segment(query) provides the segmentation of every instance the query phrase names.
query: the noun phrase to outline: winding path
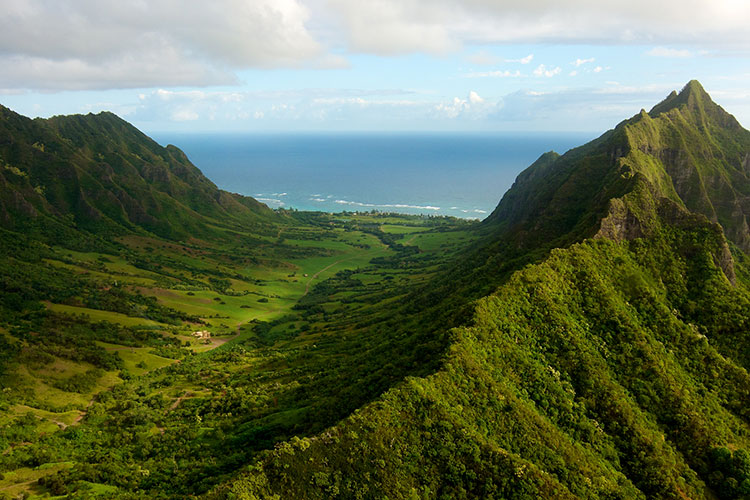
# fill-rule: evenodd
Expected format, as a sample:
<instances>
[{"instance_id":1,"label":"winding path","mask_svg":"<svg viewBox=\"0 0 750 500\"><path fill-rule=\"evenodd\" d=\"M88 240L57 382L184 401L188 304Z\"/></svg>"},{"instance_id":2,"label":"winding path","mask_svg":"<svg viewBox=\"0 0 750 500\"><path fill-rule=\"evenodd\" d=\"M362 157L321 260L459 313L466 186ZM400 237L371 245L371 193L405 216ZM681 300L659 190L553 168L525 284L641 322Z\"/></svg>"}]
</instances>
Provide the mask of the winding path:
<instances>
[{"instance_id":1,"label":"winding path","mask_svg":"<svg viewBox=\"0 0 750 500\"><path fill-rule=\"evenodd\" d=\"M312 275L308 280L306 284L305 291L301 297L305 297L308 293L313 280L315 279L322 273L334 266L340 263L351 259L355 257L349 257L344 259L339 260L331 264Z\"/></svg>"},{"instance_id":2,"label":"winding path","mask_svg":"<svg viewBox=\"0 0 750 500\"><path fill-rule=\"evenodd\" d=\"M322 273L334 266L341 263L354 258L358 256L351 256L341 259L331 264L320 270L311 276L306 283L305 291L301 297L306 296L309 292L310 287L314 279L315 279ZM408 240L401 244L409 245L416 237L420 233L416 233ZM386 251L389 247L385 244L382 249L373 255L377 255Z\"/></svg>"}]
</instances>

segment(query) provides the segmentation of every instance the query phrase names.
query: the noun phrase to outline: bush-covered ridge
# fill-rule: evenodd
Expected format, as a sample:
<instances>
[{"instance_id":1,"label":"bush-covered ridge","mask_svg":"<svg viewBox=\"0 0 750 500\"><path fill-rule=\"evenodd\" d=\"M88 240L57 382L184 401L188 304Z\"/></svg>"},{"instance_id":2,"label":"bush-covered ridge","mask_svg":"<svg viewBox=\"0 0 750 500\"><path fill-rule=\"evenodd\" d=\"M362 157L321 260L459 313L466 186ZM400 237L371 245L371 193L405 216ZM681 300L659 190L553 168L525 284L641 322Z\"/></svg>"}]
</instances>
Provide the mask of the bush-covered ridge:
<instances>
[{"instance_id":1,"label":"bush-covered ridge","mask_svg":"<svg viewBox=\"0 0 750 500\"><path fill-rule=\"evenodd\" d=\"M324 433L309 439L294 439L270 451L238 480L211 493L217 498L750 498L750 375L750 296L746 261L747 189L750 134L710 99L697 82L690 82L683 90L590 143L560 156L549 152L522 174L485 224L485 239L460 265L471 279L503 283L494 293L476 302L471 326L455 328L440 370L426 378L411 378ZM523 260L536 262L509 276L509 270ZM506 257L517 264L496 265Z\"/></svg>"},{"instance_id":2,"label":"bush-covered ridge","mask_svg":"<svg viewBox=\"0 0 750 500\"><path fill-rule=\"evenodd\" d=\"M0 106L0 225L7 229L44 235L50 241L65 242L83 231L103 237L134 232L149 233L172 239L180 239L222 236L221 230L245 230L253 225L260 227L275 217L270 209L253 199L221 191L195 167L179 149L173 146L162 147L128 123L111 113L65 116L31 120Z\"/></svg>"}]
</instances>

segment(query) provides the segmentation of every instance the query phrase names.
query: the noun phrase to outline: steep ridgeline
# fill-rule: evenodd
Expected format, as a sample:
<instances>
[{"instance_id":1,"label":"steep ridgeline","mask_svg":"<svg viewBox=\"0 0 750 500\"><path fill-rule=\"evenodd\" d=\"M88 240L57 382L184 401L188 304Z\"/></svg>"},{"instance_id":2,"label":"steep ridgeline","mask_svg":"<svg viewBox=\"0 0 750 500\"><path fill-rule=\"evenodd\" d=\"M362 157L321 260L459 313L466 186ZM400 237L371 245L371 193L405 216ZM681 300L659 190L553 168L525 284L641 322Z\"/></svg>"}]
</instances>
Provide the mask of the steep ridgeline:
<instances>
[{"instance_id":1,"label":"steep ridgeline","mask_svg":"<svg viewBox=\"0 0 750 500\"><path fill-rule=\"evenodd\" d=\"M38 233L57 241L69 241L76 228L103 237L133 232L148 233L172 239L215 236L222 232L215 229L246 229L274 217L273 212L256 200L220 190L195 167L179 149L173 146L162 147L129 124L111 113L67 116L31 120L0 106L0 227L9 230Z\"/></svg>"},{"instance_id":2,"label":"steep ridgeline","mask_svg":"<svg viewBox=\"0 0 750 500\"><path fill-rule=\"evenodd\" d=\"M734 117L715 104L697 81L691 81L679 94L673 92L647 114L644 110L594 141L560 156L553 152L547 153L520 175L496 209L485 221L491 232L519 248L560 247L597 234L615 239L630 239L652 234L659 218L668 223L688 212L700 214L721 225L728 240L747 254L750 249L750 132L742 128Z\"/></svg>"},{"instance_id":3,"label":"steep ridgeline","mask_svg":"<svg viewBox=\"0 0 750 500\"><path fill-rule=\"evenodd\" d=\"M452 330L451 341L440 368L431 376L410 378L318 436L290 441L268 452L235 481L213 491L210 498L490 498L725 499L750 498L750 306L747 223L750 134L710 99L696 81L652 109L624 122L595 141L560 156L549 152L522 174L485 223L483 244L457 262L453 276L479 284L471 290L491 289L493 293L475 301L472 322Z\"/></svg>"}]
</instances>

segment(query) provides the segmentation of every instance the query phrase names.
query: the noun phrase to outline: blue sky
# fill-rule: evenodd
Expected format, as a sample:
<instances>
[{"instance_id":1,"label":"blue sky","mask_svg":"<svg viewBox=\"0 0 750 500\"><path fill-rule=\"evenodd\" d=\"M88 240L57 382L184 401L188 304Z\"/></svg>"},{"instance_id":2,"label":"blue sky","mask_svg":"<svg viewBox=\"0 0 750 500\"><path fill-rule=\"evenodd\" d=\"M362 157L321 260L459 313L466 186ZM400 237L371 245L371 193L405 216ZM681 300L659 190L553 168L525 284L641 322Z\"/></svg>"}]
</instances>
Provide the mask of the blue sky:
<instances>
[{"instance_id":1,"label":"blue sky","mask_svg":"<svg viewBox=\"0 0 750 500\"><path fill-rule=\"evenodd\" d=\"M0 31L0 103L29 117L111 110L147 132L172 131L218 132L395 130L504 131L601 131L657 102L692 79L699 79L715 100L748 127L750 123L750 3L745 0L632 0L628 1L472 0L162 0L118 2L99 0L4 0Z\"/></svg>"}]
</instances>

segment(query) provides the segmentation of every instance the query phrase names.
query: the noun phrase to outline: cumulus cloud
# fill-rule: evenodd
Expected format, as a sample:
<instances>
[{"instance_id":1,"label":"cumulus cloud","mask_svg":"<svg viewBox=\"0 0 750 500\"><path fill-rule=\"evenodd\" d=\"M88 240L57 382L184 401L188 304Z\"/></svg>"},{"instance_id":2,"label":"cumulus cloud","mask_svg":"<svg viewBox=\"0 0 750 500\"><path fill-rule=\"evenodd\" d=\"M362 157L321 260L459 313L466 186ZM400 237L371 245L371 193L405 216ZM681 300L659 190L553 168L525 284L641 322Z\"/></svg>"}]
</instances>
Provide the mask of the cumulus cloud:
<instances>
[{"instance_id":1,"label":"cumulus cloud","mask_svg":"<svg viewBox=\"0 0 750 500\"><path fill-rule=\"evenodd\" d=\"M306 26L310 16L310 10L298 0L215 0L208 2L197 0L161 0L122 2L95 0L5 0L0 18L0 87L44 89L114 88L185 85L209 85L234 83L234 70L249 67L286 67L307 64L335 65L344 63L328 55Z\"/></svg>"},{"instance_id":2,"label":"cumulus cloud","mask_svg":"<svg viewBox=\"0 0 750 500\"><path fill-rule=\"evenodd\" d=\"M485 100L474 91L470 91L469 96L469 103L473 105L477 104L481 104L485 102Z\"/></svg>"},{"instance_id":3,"label":"cumulus cloud","mask_svg":"<svg viewBox=\"0 0 750 500\"><path fill-rule=\"evenodd\" d=\"M442 54L470 45L500 43L647 44L654 47L648 55L667 57L688 57L690 51L660 47L675 45L716 49L729 45L735 50L750 48L750 39L746 36L750 2L739 0L612 0L607 2L535 0L520 2L489 0L172 0L3 0L3 14L0 19L0 89L58 90L222 85L237 83L239 70L250 68L302 67L331 68L345 67L350 54L367 53L385 56L416 52ZM507 59L480 52L470 58L475 64L531 63L533 55Z\"/></svg>"},{"instance_id":4,"label":"cumulus cloud","mask_svg":"<svg viewBox=\"0 0 750 500\"><path fill-rule=\"evenodd\" d=\"M553 68L547 68L544 64L540 64L533 72L534 75L540 77L548 77L546 78L552 77L561 73L562 69L558 66Z\"/></svg>"},{"instance_id":5,"label":"cumulus cloud","mask_svg":"<svg viewBox=\"0 0 750 500\"><path fill-rule=\"evenodd\" d=\"M332 8L334 14L341 22L346 45L354 51L388 55L410 52L444 53L458 48L461 43L459 38L454 36L449 26L460 20L454 17L455 7L448 2L442 2L434 9L430 9L430 2L418 0L381 0L377 1L359 0L328 0L326 5Z\"/></svg>"},{"instance_id":6,"label":"cumulus cloud","mask_svg":"<svg viewBox=\"0 0 750 500\"><path fill-rule=\"evenodd\" d=\"M459 119L480 120L485 118L496 110L496 103L487 101L474 91L470 91L466 99L455 97L452 101L439 103L434 106L434 117L440 119Z\"/></svg>"},{"instance_id":7,"label":"cumulus cloud","mask_svg":"<svg viewBox=\"0 0 750 500\"><path fill-rule=\"evenodd\" d=\"M593 63L596 59L592 57L593 58L582 59L578 58L573 64L577 67L581 66L581 65L589 63Z\"/></svg>"}]
</instances>

